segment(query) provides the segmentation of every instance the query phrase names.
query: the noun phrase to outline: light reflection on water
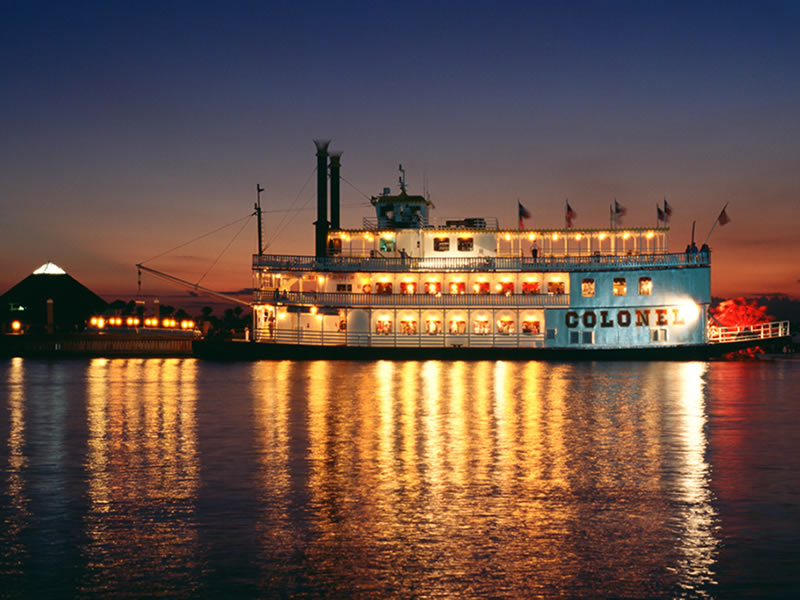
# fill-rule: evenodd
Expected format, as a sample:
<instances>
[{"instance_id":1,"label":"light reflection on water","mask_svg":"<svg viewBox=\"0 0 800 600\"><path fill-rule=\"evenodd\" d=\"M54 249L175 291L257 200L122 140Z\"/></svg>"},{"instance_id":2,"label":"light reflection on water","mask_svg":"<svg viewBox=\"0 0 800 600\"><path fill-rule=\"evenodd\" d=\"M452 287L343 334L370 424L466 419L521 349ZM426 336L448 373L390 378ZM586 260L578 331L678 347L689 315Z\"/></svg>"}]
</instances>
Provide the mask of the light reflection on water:
<instances>
[{"instance_id":1,"label":"light reflection on water","mask_svg":"<svg viewBox=\"0 0 800 600\"><path fill-rule=\"evenodd\" d=\"M722 531L708 458L709 392L718 365L702 363L378 362L264 362L224 365L187 360L100 360L66 363L13 359L3 369L3 490L0 583L15 595L71 590L67 595L160 595L191 597L207 595L399 597L705 596L717 594Z\"/></svg>"}]
</instances>

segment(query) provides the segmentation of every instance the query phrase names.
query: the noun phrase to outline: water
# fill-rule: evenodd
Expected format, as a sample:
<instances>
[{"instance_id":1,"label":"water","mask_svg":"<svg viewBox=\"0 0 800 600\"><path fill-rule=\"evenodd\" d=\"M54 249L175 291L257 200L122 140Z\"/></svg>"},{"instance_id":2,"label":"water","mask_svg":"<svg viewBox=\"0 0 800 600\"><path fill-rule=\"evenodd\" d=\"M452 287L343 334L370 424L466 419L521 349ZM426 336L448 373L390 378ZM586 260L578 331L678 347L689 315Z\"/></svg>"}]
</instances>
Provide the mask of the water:
<instances>
[{"instance_id":1,"label":"water","mask_svg":"<svg viewBox=\"0 0 800 600\"><path fill-rule=\"evenodd\" d=\"M0 589L5 597L525 598L538 597L789 597L800 585L800 434L800 362L632 363L452 362L267 362L222 364L186 359L59 361L13 359L0 363Z\"/></svg>"}]
</instances>

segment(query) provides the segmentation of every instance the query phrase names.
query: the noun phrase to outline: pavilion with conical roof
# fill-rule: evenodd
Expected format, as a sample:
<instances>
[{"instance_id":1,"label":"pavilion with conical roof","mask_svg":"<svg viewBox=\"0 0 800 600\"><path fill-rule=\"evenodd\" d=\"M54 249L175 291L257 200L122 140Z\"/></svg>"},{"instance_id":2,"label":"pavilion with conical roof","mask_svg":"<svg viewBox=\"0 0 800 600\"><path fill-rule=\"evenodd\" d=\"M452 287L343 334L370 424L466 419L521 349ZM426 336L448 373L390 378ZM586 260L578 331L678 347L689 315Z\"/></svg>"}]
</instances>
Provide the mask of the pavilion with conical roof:
<instances>
[{"instance_id":1,"label":"pavilion with conical roof","mask_svg":"<svg viewBox=\"0 0 800 600\"><path fill-rule=\"evenodd\" d=\"M88 318L103 311L108 303L52 262L47 262L0 296L0 322L3 330L9 331L11 321L19 321L25 330L36 331L44 331L48 323L48 301L52 301L52 318L54 329L61 331L70 331L83 328Z\"/></svg>"}]
</instances>

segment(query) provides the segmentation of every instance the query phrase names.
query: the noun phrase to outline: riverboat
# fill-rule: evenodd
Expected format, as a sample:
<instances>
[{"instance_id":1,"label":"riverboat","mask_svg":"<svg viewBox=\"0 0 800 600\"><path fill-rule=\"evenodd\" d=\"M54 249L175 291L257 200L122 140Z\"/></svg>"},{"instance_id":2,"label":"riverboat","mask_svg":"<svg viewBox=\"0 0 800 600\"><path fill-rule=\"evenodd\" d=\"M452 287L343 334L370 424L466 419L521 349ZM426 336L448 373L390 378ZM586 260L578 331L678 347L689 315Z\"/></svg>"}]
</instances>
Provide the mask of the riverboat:
<instances>
[{"instance_id":1,"label":"riverboat","mask_svg":"<svg viewBox=\"0 0 800 600\"><path fill-rule=\"evenodd\" d=\"M614 223L608 228L587 228L525 229L523 205L518 228L501 228L496 217L480 216L435 220L431 213L435 207L427 196L409 194L401 167L398 194L388 188L370 200L376 216L363 219L361 228L343 228L340 223L340 153L328 151L329 141L317 141L317 214L314 256L264 254L261 242L252 262L254 285L252 343L224 353L284 357L419 358L423 357L592 358L703 358L754 345L780 344L789 340L789 322L766 322L735 329L717 326L709 316L711 251L670 252L667 247L667 227L622 227ZM327 206L330 181L330 214Z\"/></svg>"}]
</instances>

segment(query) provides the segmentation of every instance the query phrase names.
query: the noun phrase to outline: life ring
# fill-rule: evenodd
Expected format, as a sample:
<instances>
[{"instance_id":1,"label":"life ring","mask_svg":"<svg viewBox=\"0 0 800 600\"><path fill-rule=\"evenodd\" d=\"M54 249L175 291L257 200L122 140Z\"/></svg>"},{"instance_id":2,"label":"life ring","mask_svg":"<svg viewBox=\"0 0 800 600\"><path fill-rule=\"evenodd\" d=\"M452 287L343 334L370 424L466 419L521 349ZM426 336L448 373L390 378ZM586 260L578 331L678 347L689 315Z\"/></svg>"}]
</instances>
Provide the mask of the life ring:
<instances>
[{"instance_id":1,"label":"life ring","mask_svg":"<svg viewBox=\"0 0 800 600\"><path fill-rule=\"evenodd\" d=\"M371 285L367 283L368 284L364 284L362 288L363 293L367 294L371 292Z\"/></svg>"}]
</instances>

